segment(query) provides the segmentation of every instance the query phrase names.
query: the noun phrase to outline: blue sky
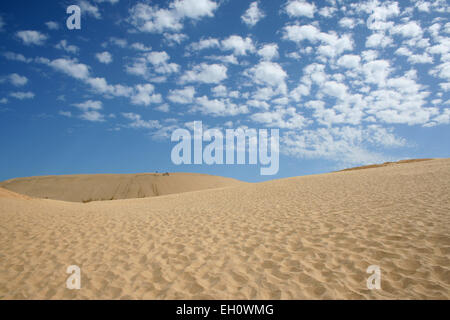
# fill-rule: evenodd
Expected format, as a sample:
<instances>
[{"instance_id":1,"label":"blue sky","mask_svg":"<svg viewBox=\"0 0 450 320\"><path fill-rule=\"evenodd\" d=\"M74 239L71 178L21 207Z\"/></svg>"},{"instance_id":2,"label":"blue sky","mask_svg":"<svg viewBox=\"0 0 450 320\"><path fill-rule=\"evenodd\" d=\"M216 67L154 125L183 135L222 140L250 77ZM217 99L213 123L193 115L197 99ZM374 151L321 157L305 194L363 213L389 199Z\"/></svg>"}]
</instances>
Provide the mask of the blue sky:
<instances>
[{"instance_id":1,"label":"blue sky","mask_svg":"<svg viewBox=\"0 0 450 320\"><path fill-rule=\"evenodd\" d=\"M373 1L357 2L333 0L315 1L230 1L194 0L157 1L94 0L86 1L17 1L0 2L0 180L23 176L88 173L114 173L178 171L207 173L254 181L325 172L357 165L409 158L449 157L450 123L450 23L448 19L450 9L446 1ZM171 133L178 128L190 128L193 121L202 121L207 128L280 128L280 170L276 176L262 177L258 166L220 165L213 166L173 165L170 158L172 146ZM68 30L66 8L77 3L82 11L81 30Z\"/></svg>"}]
</instances>

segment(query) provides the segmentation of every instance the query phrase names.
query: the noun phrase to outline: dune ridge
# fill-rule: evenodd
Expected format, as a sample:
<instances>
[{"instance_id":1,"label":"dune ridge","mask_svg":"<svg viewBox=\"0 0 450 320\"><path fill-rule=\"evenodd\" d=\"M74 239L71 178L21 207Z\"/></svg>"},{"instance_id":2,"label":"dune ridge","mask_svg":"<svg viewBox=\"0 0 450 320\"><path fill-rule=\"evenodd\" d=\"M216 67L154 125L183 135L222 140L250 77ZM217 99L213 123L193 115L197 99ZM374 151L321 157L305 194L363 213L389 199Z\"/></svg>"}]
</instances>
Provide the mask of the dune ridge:
<instances>
[{"instance_id":1,"label":"dune ridge","mask_svg":"<svg viewBox=\"0 0 450 320\"><path fill-rule=\"evenodd\" d=\"M386 166L371 170L357 170L286 179L148 198L98 202L84 204L40 199L0 198L0 299L450 299L450 159L439 159L394 166ZM65 286L67 266L75 264L81 268L81 290L68 290ZM379 265L381 269L381 290L368 290L366 268L371 265Z\"/></svg>"},{"instance_id":2,"label":"dune ridge","mask_svg":"<svg viewBox=\"0 0 450 320\"><path fill-rule=\"evenodd\" d=\"M150 197L178 193L232 186L244 183L234 179L203 174L187 173L143 173L141 174L104 174L82 175L45 176L37 177L19 178L0 182L0 187L7 189L14 192L37 198L41 198L74 202L86 202Z\"/></svg>"}]
</instances>

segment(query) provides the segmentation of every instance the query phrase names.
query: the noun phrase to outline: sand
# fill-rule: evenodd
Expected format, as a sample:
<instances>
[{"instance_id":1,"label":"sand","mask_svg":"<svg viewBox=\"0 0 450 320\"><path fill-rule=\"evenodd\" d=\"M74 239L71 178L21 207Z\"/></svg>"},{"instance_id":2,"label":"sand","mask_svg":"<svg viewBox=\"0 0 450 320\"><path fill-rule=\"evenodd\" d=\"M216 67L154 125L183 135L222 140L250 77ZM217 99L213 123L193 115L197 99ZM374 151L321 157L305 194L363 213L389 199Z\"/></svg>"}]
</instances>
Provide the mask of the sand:
<instances>
[{"instance_id":1,"label":"sand","mask_svg":"<svg viewBox=\"0 0 450 320\"><path fill-rule=\"evenodd\" d=\"M149 198L83 203L9 197L0 197L0 299L450 299L450 158L427 161L278 180L264 183L239 185ZM66 268L70 265L81 266L81 290L66 290ZM381 290L369 290L366 286L368 265L379 265L381 269Z\"/></svg>"},{"instance_id":2,"label":"sand","mask_svg":"<svg viewBox=\"0 0 450 320\"><path fill-rule=\"evenodd\" d=\"M179 193L238 185L244 183L234 179L208 175L204 174L186 173L166 173L164 174L146 173L140 174L113 174L79 175L46 176L11 179L0 183L0 187L22 194L32 197L75 202L86 202L151 197Z\"/></svg>"}]
</instances>

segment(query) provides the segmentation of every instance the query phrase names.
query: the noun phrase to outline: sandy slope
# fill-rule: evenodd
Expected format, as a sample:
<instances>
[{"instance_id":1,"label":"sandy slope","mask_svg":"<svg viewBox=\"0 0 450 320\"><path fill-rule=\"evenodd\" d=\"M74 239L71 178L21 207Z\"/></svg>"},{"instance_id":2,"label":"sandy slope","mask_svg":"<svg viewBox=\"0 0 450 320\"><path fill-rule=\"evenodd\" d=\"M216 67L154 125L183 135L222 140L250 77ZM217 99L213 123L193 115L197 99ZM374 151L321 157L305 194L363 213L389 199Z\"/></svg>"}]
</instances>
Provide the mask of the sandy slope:
<instances>
[{"instance_id":1,"label":"sandy slope","mask_svg":"<svg viewBox=\"0 0 450 320\"><path fill-rule=\"evenodd\" d=\"M303 177L143 199L94 202L85 204L46 200L0 199L0 298L53 299L60 298L167 299L172 298L275 299L320 299L329 298L372 299L387 298L450 299L450 159L444 159ZM81 266L82 288L79 292L65 289L66 267L73 264ZM382 273L381 290L369 291L366 287L366 268L370 265L380 265Z\"/></svg>"},{"instance_id":2,"label":"sandy slope","mask_svg":"<svg viewBox=\"0 0 450 320\"><path fill-rule=\"evenodd\" d=\"M10 191L2 188L0 188L0 198L8 198L25 199L30 199L30 198L24 195L23 195L16 193Z\"/></svg>"},{"instance_id":3,"label":"sandy slope","mask_svg":"<svg viewBox=\"0 0 450 320\"><path fill-rule=\"evenodd\" d=\"M27 195L32 197L77 202L87 202L103 200L110 200L140 198L172 194L207 189L236 185L243 183L234 179L202 174L188 173L170 173L168 176L164 174L142 173L144 174L108 174L86 175L45 176L39 177L19 178L0 182L0 186L11 191Z\"/></svg>"}]
</instances>

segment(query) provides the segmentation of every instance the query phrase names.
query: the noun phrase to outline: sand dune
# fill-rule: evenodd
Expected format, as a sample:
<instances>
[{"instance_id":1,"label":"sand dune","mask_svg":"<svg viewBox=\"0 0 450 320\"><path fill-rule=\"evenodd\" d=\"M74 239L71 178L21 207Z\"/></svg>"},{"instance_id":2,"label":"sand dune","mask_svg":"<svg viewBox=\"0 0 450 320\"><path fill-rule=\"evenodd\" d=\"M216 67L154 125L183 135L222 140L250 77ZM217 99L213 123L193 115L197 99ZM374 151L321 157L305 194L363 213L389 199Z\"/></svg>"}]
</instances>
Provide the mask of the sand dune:
<instances>
[{"instance_id":1,"label":"sand dune","mask_svg":"<svg viewBox=\"0 0 450 320\"><path fill-rule=\"evenodd\" d=\"M0 187L22 194L27 195L32 197L75 202L84 202L151 197L156 196L186 192L200 190L232 186L243 183L234 179L202 174L186 173L177 173L163 174L145 173L143 174L114 174L80 175L48 176L11 179L0 183Z\"/></svg>"},{"instance_id":2,"label":"sand dune","mask_svg":"<svg viewBox=\"0 0 450 320\"><path fill-rule=\"evenodd\" d=\"M283 299L450 299L450 158L361 170L340 172L286 179L256 184L244 184L218 189L175 194L151 198L84 203L75 203L38 199L0 198L0 299ZM81 290L65 289L68 265L81 266ZM368 290L366 285L368 265L379 265L381 269L381 290Z\"/></svg>"},{"instance_id":3,"label":"sand dune","mask_svg":"<svg viewBox=\"0 0 450 320\"><path fill-rule=\"evenodd\" d=\"M10 191L2 188L0 188L0 198L9 198L26 199L30 199L30 198L24 195L23 195L16 193Z\"/></svg>"},{"instance_id":4,"label":"sand dune","mask_svg":"<svg viewBox=\"0 0 450 320\"><path fill-rule=\"evenodd\" d=\"M341 170L339 171L350 171L366 169L377 168L381 167L399 165L409 163L427 161L432 160L434 159L411 159L407 160L403 160L395 162L387 162L380 164L375 164L363 166L355 167L350 168Z\"/></svg>"}]
</instances>

